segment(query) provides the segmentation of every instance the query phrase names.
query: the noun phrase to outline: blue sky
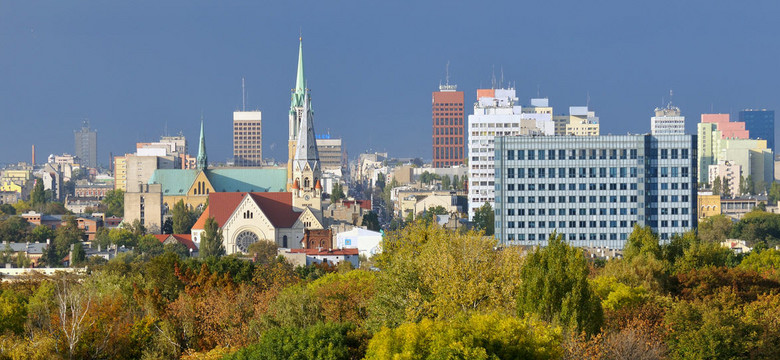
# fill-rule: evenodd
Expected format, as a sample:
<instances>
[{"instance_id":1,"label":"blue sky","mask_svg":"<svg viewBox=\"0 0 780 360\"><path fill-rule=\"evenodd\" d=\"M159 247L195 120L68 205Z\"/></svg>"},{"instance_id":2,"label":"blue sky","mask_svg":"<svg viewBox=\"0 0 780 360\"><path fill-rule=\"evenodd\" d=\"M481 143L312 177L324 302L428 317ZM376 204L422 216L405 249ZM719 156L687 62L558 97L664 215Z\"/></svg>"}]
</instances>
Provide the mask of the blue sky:
<instances>
[{"instance_id":1,"label":"blue sky","mask_svg":"<svg viewBox=\"0 0 780 360\"><path fill-rule=\"evenodd\" d=\"M779 109L778 61L780 50L777 23L780 3L773 1L728 2L724 1L547 1L543 2L405 1L394 2L352 1L0 1L0 163L28 160L32 143L36 145L39 163L50 153L73 152L73 132L86 117L99 132L99 162L107 164L110 154L133 152L135 142L157 140L166 127L171 135L181 131L191 139L191 151L195 151L200 112L205 115L210 160L223 161L231 155L231 115L241 104L241 77L246 78L249 105L263 111L264 154L284 161L290 90L294 85L299 30L303 32L306 73L312 91L316 131L342 137L351 157L367 150L385 150L394 155L431 157L431 93L445 77L445 65L449 60L451 80L466 92L467 104L474 102L477 87L489 87L493 69L516 87L523 104L538 93L549 98L557 113L565 112L570 105L583 105L589 95L591 107L601 119L601 133L648 132L651 112L673 88L675 102L687 118L687 129L693 132L701 112L736 112L743 108Z\"/></svg>"}]
</instances>

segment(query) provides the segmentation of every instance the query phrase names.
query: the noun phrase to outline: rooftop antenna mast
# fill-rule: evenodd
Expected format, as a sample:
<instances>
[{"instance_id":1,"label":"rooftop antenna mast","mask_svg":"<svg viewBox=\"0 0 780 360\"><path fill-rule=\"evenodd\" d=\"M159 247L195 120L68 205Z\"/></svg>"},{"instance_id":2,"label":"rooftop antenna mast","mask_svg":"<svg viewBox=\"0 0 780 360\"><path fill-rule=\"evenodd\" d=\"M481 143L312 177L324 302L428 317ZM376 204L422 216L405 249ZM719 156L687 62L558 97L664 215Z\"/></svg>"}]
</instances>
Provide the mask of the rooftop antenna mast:
<instances>
[{"instance_id":1,"label":"rooftop antenna mast","mask_svg":"<svg viewBox=\"0 0 780 360\"><path fill-rule=\"evenodd\" d=\"M492 69L492 89L495 89L496 87L496 80L495 71L495 67L493 64Z\"/></svg>"},{"instance_id":2,"label":"rooftop antenna mast","mask_svg":"<svg viewBox=\"0 0 780 360\"><path fill-rule=\"evenodd\" d=\"M671 88L669 92L670 94L670 99L669 104L668 104L671 109L673 96L673 91Z\"/></svg>"},{"instance_id":3,"label":"rooftop antenna mast","mask_svg":"<svg viewBox=\"0 0 780 360\"><path fill-rule=\"evenodd\" d=\"M449 85L449 68L450 62L448 59L446 66L445 81L445 85Z\"/></svg>"},{"instance_id":4,"label":"rooftop antenna mast","mask_svg":"<svg viewBox=\"0 0 780 360\"><path fill-rule=\"evenodd\" d=\"M589 92L586 92L586 107L589 108L589 104L590 100Z\"/></svg>"},{"instance_id":5,"label":"rooftop antenna mast","mask_svg":"<svg viewBox=\"0 0 780 360\"><path fill-rule=\"evenodd\" d=\"M500 88L503 88L504 75L503 66L501 66L500 73Z\"/></svg>"},{"instance_id":6,"label":"rooftop antenna mast","mask_svg":"<svg viewBox=\"0 0 780 360\"><path fill-rule=\"evenodd\" d=\"M242 77L242 111L246 111L246 98L245 83L245 79L246 78Z\"/></svg>"}]
</instances>

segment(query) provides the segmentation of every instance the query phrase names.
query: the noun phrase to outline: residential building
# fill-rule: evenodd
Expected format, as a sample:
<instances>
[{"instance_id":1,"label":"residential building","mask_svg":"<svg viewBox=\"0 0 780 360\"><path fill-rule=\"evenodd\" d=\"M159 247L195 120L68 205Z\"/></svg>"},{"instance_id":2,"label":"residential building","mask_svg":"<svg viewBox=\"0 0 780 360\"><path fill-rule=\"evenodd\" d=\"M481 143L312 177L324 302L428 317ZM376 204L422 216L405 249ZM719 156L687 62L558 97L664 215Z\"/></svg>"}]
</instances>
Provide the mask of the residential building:
<instances>
[{"instance_id":1,"label":"residential building","mask_svg":"<svg viewBox=\"0 0 780 360\"><path fill-rule=\"evenodd\" d=\"M294 266L308 266L308 265L324 263L332 265L336 265L342 262L347 262L351 264L353 268L359 267L359 250L355 248L348 249L332 249L328 250L310 249L280 249L279 254L283 256Z\"/></svg>"},{"instance_id":2,"label":"residential building","mask_svg":"<svg viewBox=\"0 0 780 360\"><path fill-rule=\"evenodd\" d=\"M673 106L670 102L665 108L655 108L655 116L651 117L651 135L680 135L685 133L685 117L681 115L679 107Z\"/></svg>"},{"instance_id":3,"label":"residential building","mask_svg":"<svg viewBox=\"0 0 780 360\"><path fill-rule=\"evenodd\" d=\"M767 140L767 148L774 152L775 138L775 115L774 110L759 109L746 109L739 112L739 121L745 122L747 131L748 129L754 138Z\"/></svg>"},{"instance_id":4,"label":"residential building","mask_svg":"<svg viewBox=\"0 0 780 360\"><path fill-rule=\"evenodd\" d=\"M336 247L342 249L352 249L354 248L359 250L359 254L364 256L369 259L373 256L381 252L382 233L355 227L354 229L336 234Z\"/></svg>"},{"instance_id":5,"label":"residential building","mask_svg":"<svg viewBox=\"0 0 780 360\"><path fill-rule=\"evenodd\" d=\"M697 124L698 144L697 142L698 154L699 181L703 183L710 183L708 171L710 165L717 164L723 142L723 140L732 139L740 139L745 140L749 139L749 131L745 129L745 122L731 122L729 118L729 114L701 114L701 122Z\"/></svg>"},{"instance_id":6,"label":"residential building","mask_svg":"<svg viewBox=\"0 0 780 360\"><path fill-rule=\"evenodd\" d=\"M433 161L432 165L434 168L447 167L462 164L464 159L464 143L465 139L464 128L464 91L457 91L457 85L447 83L439 86L439 91L432 92L432 151Z\"/></svg>"},{"instance_id":7,"label":"residential building","mask_svg":"<svg viewBox=\"0 0 780 360\"><path fill-rule=\"evenodd\" d=\"M622 248L635 225L648 226L659 235L662 242L667 242L672 235L695 228L697 217L696 139L696 135L629 135L611 136L591 137L560 136L550 137L496 137L495 148L496 189L495 222L496 236L502 245L546 245L550 233L557 232L575 246Z\"/></svg>"},{"instance_id":8,"label":"residential building","mask_svg":"<svg viewBox=\"0 0 780 360\"><path fill-rule=\"evenodd\" d=\"M114 167L114 189L117 190L127 191L127 158L128 154L121 156L114 156Z\"/></svg>"},{"instance_id":9,"label":"residential building","mask_svg":"<svg viewBox=\"0 0 780 360\"><path fill-rule=\"evenodd\" d=\"M514 89L477 89L477 101L474 106L474 113L468 117L469 149L469 173L468 177L469 219L473 218L474 211L486 203L494 204L494 138L498 136L527 136L554 135L555 128L551 114L541 113L523 113L522 106L518 105Z\"/></svg>"},{"instance_id":10,"label":"residential building","mask_svg":"<svg viewBox=\"0 0 780 360\"><path fill-rule=\"evenodd\" d=\"M75 155L79 160L81 165L92 168L97 168L97 132L90 128L88 119L82 122L82 127L78 130L74 131Z\"/></svg>"},{"instance_id":11,"label":"residential building","mask_svg":"<svg viewBox=\"0 0 780 360\"><path fill-rule=\"evenodd\" d=\"M710 186L713 186L715 179L719 178L721 186L724 184L728 184L728 194L733 197L741 195L739 190L741 187L741 182L744 178L742 172L742 168L740 165L722 160L717 163L719 164L709 166L709 172ZM727 194L719 189L716 191L721 191L721 195Z\"/></svg>"},{"instance_id":12,"label":"residential building","mask_svg":"<svg viewBox=\"0 0 780 360\"><path fill-rule=\"evenodd\" d=\"M163 214L163 198L160 184L141 184L133 188L129 188L124 195L124 222L128 224L132 224L137 220L146 228L148 232L153 234L161 232L163 222L162 218Z\"/></svg>"},{"instance_id":13,"label":"residential building","mask_svg":"<svg viewBox=\"0 0 780 360\"><path fill-rule=\"evenodd\" d=\"M588 106L571 106L569 109L569 115L561 115L553 116L553 120L555 125L555 135L590 136L598 136L600 132L599 118L595 114L595 112L589 109Z\"/></svg>"},{"instance_id":14,"label":"residential building","mask_svg":"<svg viewBox=\"0 0 780 360\"><path fill-rule=\"evenodd\" d=\"M233 112L233 154L235 166L242 167L256 167L261 166L263 162L262 153L262 113L258 110L253 111L237 111Z\"/></svg>"}]
</instances>

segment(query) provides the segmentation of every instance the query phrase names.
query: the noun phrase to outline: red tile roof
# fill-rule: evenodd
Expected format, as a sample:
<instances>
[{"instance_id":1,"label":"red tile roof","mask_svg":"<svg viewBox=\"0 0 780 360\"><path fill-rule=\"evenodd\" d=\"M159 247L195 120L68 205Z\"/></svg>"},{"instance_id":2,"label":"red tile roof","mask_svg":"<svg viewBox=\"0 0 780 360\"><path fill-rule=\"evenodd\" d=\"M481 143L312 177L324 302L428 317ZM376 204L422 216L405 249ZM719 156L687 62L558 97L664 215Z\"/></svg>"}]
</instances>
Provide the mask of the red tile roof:
<instances>
[{"instance_id":1,"label":"red tile roof","mask_svg":"<svg viewBox=\"0 0 780 360\"><path fill-rule=\"evenodd\" d=\"M301 213L295 212L292 206L292 193L286 192L254 192L250 193L232 192L215 192L209 194L208 205L193 227L196 230L202 230L208 217L214 217L220 227L222 227L232 214L246 195L250 196L267 217L274 227L279 228L287 228L292 227L297 220Z\"/></svg>"},{"instance_id":2,"label":"red tile roof","mask_svg":"<svg viewBox=\"0 0 780 360\"><path fill-rule=\"evenodd\" d=\"M199 249L197 247L191 239L191 234L155 234L152 236L156 237L162 244L170 238L172 238L176 241L184 245L189 249L195 251Z\"/></svg>"},{"instance_id":3,"label":"red tile roof","mask_svg":"<svg viewBox=\"0 0 780 360\"><path fill-rule=\"evenodd\" d=\"M348 248L344 249L291 249L287 252L292 253L304 253L307 255L314 255L318 256L329 255L358 255L360 251L356 248Z\"/></svg>"}]
</instances>

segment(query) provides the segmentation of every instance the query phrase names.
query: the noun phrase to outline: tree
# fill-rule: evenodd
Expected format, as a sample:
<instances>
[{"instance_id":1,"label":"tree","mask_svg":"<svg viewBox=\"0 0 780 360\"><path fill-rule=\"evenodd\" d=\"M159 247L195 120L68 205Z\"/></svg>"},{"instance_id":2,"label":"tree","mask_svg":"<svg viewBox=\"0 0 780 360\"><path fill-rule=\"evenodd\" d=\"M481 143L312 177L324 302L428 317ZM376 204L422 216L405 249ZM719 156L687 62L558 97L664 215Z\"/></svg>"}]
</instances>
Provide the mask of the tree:
<instances>
[{"instance_id":1,"label":"tree","mask_svg":"<svg viewBox=\"0 0 780 360\"><path fill-rule=\"evenodd\" d=\"M451 186L451 180L449 176L448 175L444 175L442 178L441 182L442 190L449 190Z\"/></svg>"},{"instance_id":2,"label":"tree","mask_svg":"<svg viewBox=\"0 0 780 360\"><path fill-rule=\"evenodd\" d=\"M46 199L42 180L36 178L35 184L30 196L31 205L36 207L44 205L46 203Z\"/></svg>"},{"instance_id":3,"label":"tree","mask_svg":"<svg viewBox=\"0 0 780 360\"><path fill-rule=\"evenodd\" d=\"M85 331L91 325L85 322L85 319L92 303L92 293L83 289L83 286L71 275L61 275L60 279L55 281L55 295L59 317L60 329L65 340L65 344L68 349L68 354L71 359L74 357L74 352L77 345Z\"/></svg>"},{"instance_id":4,"label":"tree","mask_svg":"<svg viewBox=\"0 0 780 360\"><path fill-rule=\"evenodd\" d=\"M262 239L256 242L249 245L247 252L249 255L256 256L255 262L258 264L268 264L274 261L274 260L278 255L277 251L278 247L276 243L272 241Z\"/></svg>"},{"instance_id":5,"label":"tree","mask_svg":"<svg viewBox=\"0 0 780 360\"><path fill-rule=\"evenodd\" d=\"M204 229L201 239L199 251L199 256L203 258L212 257L219 257L225 254L225 250L223 244L223 238L222 231L216 221L213 217L209 217L205 222Z\"/></svg>"},{"instance_id":6,"label":"tree","mask_svg":"<svg viewBox=\"0 0 780 360\"><path fill-rule=\"evenodd\" d=\"M750 174L744 179L745 185L745 192L748 194L755 195L756 193L755 182L752 176L752 174Z\"/></svg>"},{"instance_id":7,"label":"tree","mask_svg":"<svg viewBox=\"0 0 780 360\"><path fill-rule=\"evenodd\" d=\"M733 222L728 216L722 215L716 215L707 218L700 222L698 228L698 237L704 242L714 242L719 243L726 240L731 232L733 226Z\"/></svg>"},{"instance_id":8,"label":"tree","mask_svg":"<svg viewBox=\"0 0 780 360\"><path fill-rule=\"evenodd\" d=\"M489 203L485 201L485 204L479 208L475 210L473 219L475 227L478 230L484 231L486 236L491 236L494 234L495 220L495 215L494 211Z\"/></svg>"},{"instance_id":9,"label":"tree","mask_svg":"<svg viewBox=\"0 0 780 360\"><path fill-rule=\"evenodd\" d=\"M535 314L544 320L560 324L564 326L591 334L598 333L603 321L603 312L599 299L592 291L587 278L589 270L585 259L581 250L570 246L563 239L563 235L552 233L549 238L547 247L537 249L528 255L520 273L520 285L517 303L518 313L522 318L526 314Z\"/></svg>"},{"instance_id":10,"label":"tree","mask_svg":"<svg viewBox=\"0 0 780 360\"><path fill-rule=\"evenodd\" d=\"M713 195L721 195L722 188L721 179L720 177L715 177L715 178L712 182L712 189Z\"/></svg>"},{"instance_id":11,"label":"tree","mask_svg":"<svg viewBox=\"0 0 780 360\"><path fill-rule=\"evenodd\" d=\"M777 204L778 200L780 200L780 183L776 182L772 182L770 190L768 196L769 197L769 201L774 204Z\"/></svg>"},{"instance_id":12,"label":"tree","mask_svg":"<svg viewBox=\"0 0 780 360\"><path fill-rule=\"evenodd\" d=\"M729 178L724 177L722 181L722 188L720 193L721 193L723 197L732 197L733 194L731 192L731 186Z\"/></svg>"},{"instance_id":13,"label":"tree","mask_svg":"<svg viewBox=\"0 0 780 360\"><path fill-rule=\"evenodd\" d=\"M562 355L560 332L548 325L538 321L518 318L497 313L475 314L467 317L447 321L426 319L418 323L406 323L394 329L384 328L375 335L369 343L365 359L369 360L392 359L559 359Z\"/></svg>"},{"instance_id":14,"label":"tree","mask_svg":"<svg viewBox=\"0 0 780 360\"><path fill-rule=\"evenodd\" d=\"M427 222L436 222L436 215L447 215L448 213L446 209L440 205L436 205L438 206L431 207L425 210L421 214L420 219Z\"/></svg>"},{"instance_id":15,"label":"tree","mask_svg":"<svg viewBox=\"0 0 780 360\"><path fill-rule=\"evenodd\" d=\"M0 213L8 215L14 215L16 214L16 210L13 205L5 203L4 204L0 204Z\"/></svg>"},{"instance_id":16,"label":"tree","mask_svg":"<svg viewBox=\"0 0 780 360\"><path fill-rule=\"evenodd\" d=\"M163 223L162 228L161 230L162 234L173 234L173 222L171 217L166 217L166 218Z\"/></svg>"},{"instance_id":17,"label":"tree","mask_svg":"<svg viewBox=\"0 0 780 360\"><path fill-rule=\"evenodd\" d=\"M192 227L197 219L192 211L190 211L184 203L183 200L179 200L179 201L175 203L172 213L173 213L173 234L186 234L190 233Z\"/></svg>"},{"instance_id":18,"label":"tree","mask_svg":"<svg viewBox=\"0 0 780 360\"><path fill-rule=\"evenodd\" d=\"M362 225L365 226L369 230L375 231L379 231L380 230L380 226L377 214L373 211L369 211L369 212L363 215L362 221Z\"/></svg>"},{"instance_id":19,"label":"tree","mask_svg":"<svg viewBox=\"0 0 780 360\"><path fill-rule=\"evenodd\" d=\"M659 245L657 237L649 226L642 227L636 224L624 247L623 256L626 260L631 261L633 258L643 254L648 253L657 259L661 257L661 248Z\"/></svg>"},{"instance_id":20,"label":"tree","mask_svg":"<svg viewBox=\"0 0 780 360\"><path fill-rule=\"evenodd\" d=\"M289 327L274 328L265 332L258 343L226 356L222 359L233 360L266 359L270 360L283 359L313 360L317 359L334 360L345 360L362 358L365 352L365 347L369 336L364 332L355 331L355 326L351 324L319 323L305 328Z\"/></svg>"},{"instance_id":21,"label":"tree","mask_svg":"<svg viewBox=\"0 0 780 360\"><path fill-rule=\"evenodd\" d=\"M453 175L453 179L452 181L454 190L460 190L462 189L462 185L458 176L459 175Z\"/></svg>"},{"instance_id":22,"label":"tree","mask_svg":"<svg viewBox=\"0 0 780 360\"><path fill-rule=\"evenodd\" d=\"M106 216L111 216L124 217L124 192L120 189L115 189L107 192L105 198L101 201L101 205L105 207L105 212Z\"/></svg>"},{"instance_id":23,"label":"tree","mask_svg":"<svg viewBox=\"0 0 780 360\"><path fill-rule=\"evenodd\" d=\"M336 181L333 185L332 193L331 195L331 199L332 203L337 203L341 201L345 196L341 184L337 182Z\"/></svg>"},{"instance_id":24,"label":"tree","mask_svg":"<svg viewBox=\"0 0 780 360\"><path fill-rule=\"evenodd\" d=\"M84 262L86 258L85 253L83 246L81 242L78 242L74 244L73 243L72 248L70 262L73 266L79 266Z\"/></svg>"}]
</instances>

